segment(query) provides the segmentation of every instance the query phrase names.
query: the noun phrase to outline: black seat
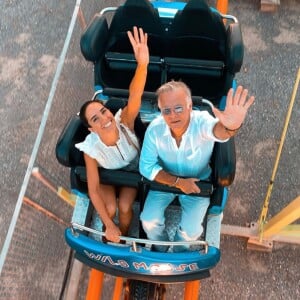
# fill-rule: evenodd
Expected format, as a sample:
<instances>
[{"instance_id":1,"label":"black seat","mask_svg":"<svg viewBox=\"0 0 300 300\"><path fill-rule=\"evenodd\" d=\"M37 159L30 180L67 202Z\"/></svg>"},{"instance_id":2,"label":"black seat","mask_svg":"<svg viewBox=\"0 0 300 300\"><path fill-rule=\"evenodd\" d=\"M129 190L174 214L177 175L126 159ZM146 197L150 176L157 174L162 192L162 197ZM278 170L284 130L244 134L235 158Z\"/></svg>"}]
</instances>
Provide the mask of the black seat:
<instances>
[{"instance_id":1,"label":"black seat","mask_svg":"<svg viewBox=\"0 0 300 300\"><path fill-rule=\"evenodd\" d=\"M148 0L127 0L124 5L119 7L115 13L109 28L109 36L110 36L107 47L107 51L127 53L132 53L132 47L127 36L127 31L131 31L134 25L135 26L143 28L144 32L148 32L148 45L151 56L161 55L161 50L163 46L162 42L162 38L164 35L164 29L161 23L158 12L151 4Z\"/></svg>"},{"instance_id":2,"label":"black seat","mask_svg":"<svg viewBox=\"0 0 300 300\"><path fill-rule=\"evenodd\" d=\"M168 68L168 79L182 80L190 86L193 95L199 95L211 100L218 105L218 99L227 94L229 88L231 87L235 72L239 71L242 62L243 52L243 45L241 35L235 34L234 45L232 42L231 29L227 29L220 14L216 11L212 11L205 0L190 0L186 5L182 11L178 11L169 32L169 46L166 61ZM240 52L235 51L237 46L240 48ZM234 68L231 66L235 64L240 64ZM240 31L238 23L236 31Z\"/></svg>"},{"instance_id":3,"label":"black seat","mask_svg":"<svg viewBox=\"0 0 300 300\"><path fill-rule=\"evenodd\" d=\"M182 11L178 11L175 17L169 32L171 45L170 43L169 53L173 58L174 56L178 57L196 59L200 58L210 60L224 60L226 55L225 52L226 30L221 17L217 14L212 12L205 0L190 0L186 5Z\"/></svg>"},{"instance_id":4,"label":"black seat","mask_svg":"<svg viewBox=\"0 0 300 300\"><path fill-rule=\"evenodd\" d=\"M83 193L87 193L87 184L85 170L85 165L82 152L75 147L75 144L84 140L89 131L80 120L79 116L75 115L70 118L59 138L56 147L56 156L59 162L63 165L70 168L71 188L79 191ZM214 211L218 211L222 209L224 187L229 186L234 179L236 162L235 157L234 140L230 139L227 143L216 143L211 160L212 174L212 181L208 183L201 182L201 189L203 193L210 193L211 184L214 188L211 198L211 203L210 207L215 207ZM110 184L136 186L140 183L149 184L145 178L143 180L139 173L116 170L101 170L102 182L106 182ZM105 105L114 113L126 105L126 101L118 98L111 98ZM143 140L146 127L139 117L135 120L135 131L142 145ZM151 184L152 188L156 188L168 191L173 189L153 182Z\"/></svg>"},{"instance_id":5,"label":"black seat","mask_svg":"<svg viewBox=\"0 0 300 300\"><path fill-rule=\"evenodd\" d=\"M106 87L122 89L128 89L131 80L135 72L136 64L131 44L127 36L127 31L131 31L134 26L141 27L148 35L148 44L150 55L151 54L146 85L146 90L151 91L155 91L162 82L160 78L161 68L160 56L164 47L164 29L162 25L157 11L148 0L127 0L123 5L117 8L109 26L105 15L96 15L83 34L81 38L81 49L85 58L93 62L95 66L94 72L95 74L95 85L99 85L105 88Z\"/></svg>"}]
</instances>

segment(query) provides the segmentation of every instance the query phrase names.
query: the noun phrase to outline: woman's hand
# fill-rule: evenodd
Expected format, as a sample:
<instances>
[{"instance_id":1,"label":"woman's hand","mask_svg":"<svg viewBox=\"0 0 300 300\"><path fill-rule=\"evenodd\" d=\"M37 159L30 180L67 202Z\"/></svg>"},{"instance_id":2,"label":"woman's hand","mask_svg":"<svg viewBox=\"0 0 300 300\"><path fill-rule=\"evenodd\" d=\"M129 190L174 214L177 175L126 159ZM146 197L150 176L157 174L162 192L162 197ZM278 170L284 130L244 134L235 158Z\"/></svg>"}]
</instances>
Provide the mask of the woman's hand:
<instances>
[{"instance_id":1,"label":"woman's hand","mask_svg":"<svg viewBox=\"0 0 300 300\"><path fill-rule=\"evenodd\" d=\"M131 81L129 88L129 92L128 105L122 110L121 117L121 123L127 126L130 130L134 131L134 122L139 112L141 105L142 97L144 90L146 82L148 65L149 63L149 52L147 42L148 37L146 33L144 33L142 28L138 29L135 25L133 28L133 33L129 31L127 33L134 52L134 55L137 62L136 70L133 78Z\"/></svg>"},{"instance_id":2,"label":"woman's hand","mask_svg":"<svg viewBox=\"0 0 300 300\"><path fill-rule=\"evenodd\" d=\"M147 44L148 37L147 33L144 33L142 28L138 29L135 25L133 28L133 33L129 31L127 32L128 36L128 37L133 48L135 58L138 64L144 65L148 65L149 61L149 52Z\"/></svg>"},{"instance_id":3,"label":"woman's hand","mask_svg":"<svg viewBox=\"0 0 300 300\"><path fill-rule=\"evenodd\" d=\"M119 228L112 222L111 224L107 225L106 226L105 235L106 239L113 242L118 243L120 242L120 238L121 232Z\"/></svg>"}]
</instances>

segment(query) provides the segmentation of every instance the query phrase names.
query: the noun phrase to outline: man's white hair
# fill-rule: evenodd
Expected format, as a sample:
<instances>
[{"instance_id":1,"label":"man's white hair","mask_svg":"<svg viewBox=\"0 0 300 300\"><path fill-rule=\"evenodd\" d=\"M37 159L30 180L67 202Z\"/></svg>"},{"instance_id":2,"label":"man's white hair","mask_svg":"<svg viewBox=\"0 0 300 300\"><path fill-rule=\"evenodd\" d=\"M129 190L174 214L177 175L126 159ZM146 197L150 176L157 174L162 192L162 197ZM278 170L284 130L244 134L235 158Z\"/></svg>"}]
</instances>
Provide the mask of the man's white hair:
<instances>
[{"instance_id":1,"label":"man's white hair","mask_svg":"<svg viewBox=\"0 0 300 300\"><path fill-rule=\"evenodd\" d=\"M158 107L160 107L160 98L161 94L168 92L174 91L178 89L181 89L185 92L186 96L187 104L192 104L191 89L184 83L185 82L172 80L164 84L157 89L156 93L157 95Z\"/></svg>"}]
</instances>

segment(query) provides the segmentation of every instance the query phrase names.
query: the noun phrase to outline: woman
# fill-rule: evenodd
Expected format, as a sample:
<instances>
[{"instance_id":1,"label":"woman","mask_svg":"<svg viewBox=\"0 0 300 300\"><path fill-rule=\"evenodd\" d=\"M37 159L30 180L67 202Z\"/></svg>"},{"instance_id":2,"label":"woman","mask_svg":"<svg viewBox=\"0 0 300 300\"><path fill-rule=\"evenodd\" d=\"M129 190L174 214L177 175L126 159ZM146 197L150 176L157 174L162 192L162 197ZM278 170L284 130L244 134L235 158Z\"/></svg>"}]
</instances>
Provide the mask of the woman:
<instances>
[{"instance_id":1,"label":"woman","mask_svg":"<svg viewBox=\"0 0 300 300\"><path fill-rule=\"evenodd\" d=\"M148 62L149 64L149 53L147 43L147 35L141 28L133 27L133 33L127 31L128 37L132 46L137 64L136 70L133 78L130 84L128 103L124 109L118 111L115 116L99 101L89 101L84 104L80 111L80 117L87 126L91 133L86 137L85 141L75 145L78 149L84 152L84 158L86 167L89 196L104 225L106 239L115 242L120 242L119 235L127 235L133 214L132 207L137 192L135 188L127 187L120 187L118 191L118 202L117 199L117 191L115 186L101 184L98 169L99 166L109 169L117 169L134 165L138 168L139 145L138 140L134 132L134 123L140 109L142 96L146 81ZM118 206L119 216L119 227L113 221Z\"/></svg>"}]
</instances>

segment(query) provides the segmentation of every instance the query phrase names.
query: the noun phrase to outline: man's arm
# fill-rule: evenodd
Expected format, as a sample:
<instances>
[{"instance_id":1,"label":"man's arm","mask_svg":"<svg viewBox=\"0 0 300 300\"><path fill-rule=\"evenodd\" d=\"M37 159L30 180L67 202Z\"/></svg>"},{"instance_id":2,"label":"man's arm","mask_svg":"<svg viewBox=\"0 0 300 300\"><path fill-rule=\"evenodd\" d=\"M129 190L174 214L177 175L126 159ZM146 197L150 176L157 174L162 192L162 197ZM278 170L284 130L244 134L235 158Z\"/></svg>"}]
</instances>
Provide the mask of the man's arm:
<instances>
[{"instance_id":1,"label":"man's arm","mask_svg":"<svg viewBox=\"0 0 300 300\"><path fill-rule=\"evenodd\" d=\"M214 126L213 132L216 138L223 140L231 137L235 135L238 131L242 125L244 121L247 114L248 110L254 102L254 96L252 96L247 99L248 95L248 90L243 88L242 86L239 86L234 94L233 89L230 89L227 95L226 106L224 111L220 111L220 110L214 107L213 112L220 121Z\"/></svg>"}]
</instances>

